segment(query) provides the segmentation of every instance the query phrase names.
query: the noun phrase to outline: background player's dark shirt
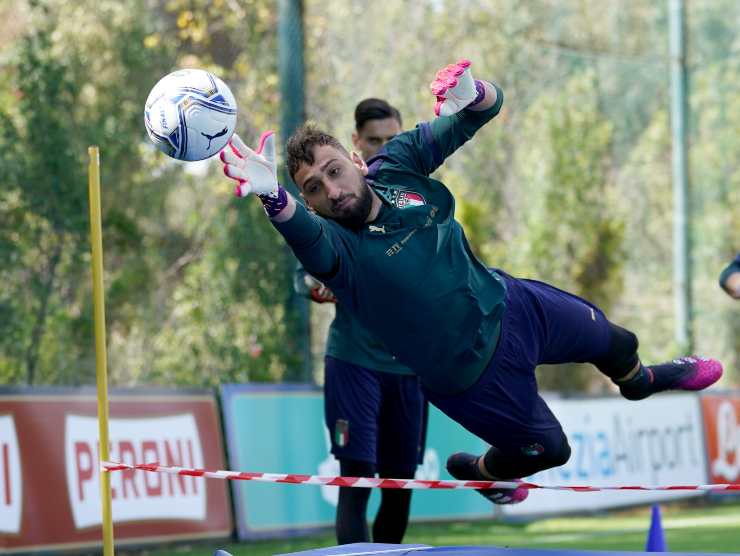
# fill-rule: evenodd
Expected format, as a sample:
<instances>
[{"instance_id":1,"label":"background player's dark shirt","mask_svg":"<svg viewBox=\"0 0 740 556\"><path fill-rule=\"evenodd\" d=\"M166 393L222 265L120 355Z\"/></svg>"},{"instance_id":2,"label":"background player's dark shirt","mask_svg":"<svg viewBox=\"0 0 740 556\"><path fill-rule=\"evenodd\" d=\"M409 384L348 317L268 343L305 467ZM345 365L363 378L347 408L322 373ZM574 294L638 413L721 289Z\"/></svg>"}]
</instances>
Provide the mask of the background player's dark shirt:
<instances>
[{"instance_id":1,"label":"background player's dark shirt","mask_svg":"<svg viewBox=\"0 0 740 556\"><path fill-rule=\"evenodd\" d=\"M397 374L410 375L415 374L408 367L400 363L379 340L367 331L341 303L335 303L335 317L330 326L326 345L325 354L338 360L369 370ZM295 272L294 282L296 291L302 295L310 297L304 278L306 274L305 270L300 264Z\"/></svg>"}]
</instances>

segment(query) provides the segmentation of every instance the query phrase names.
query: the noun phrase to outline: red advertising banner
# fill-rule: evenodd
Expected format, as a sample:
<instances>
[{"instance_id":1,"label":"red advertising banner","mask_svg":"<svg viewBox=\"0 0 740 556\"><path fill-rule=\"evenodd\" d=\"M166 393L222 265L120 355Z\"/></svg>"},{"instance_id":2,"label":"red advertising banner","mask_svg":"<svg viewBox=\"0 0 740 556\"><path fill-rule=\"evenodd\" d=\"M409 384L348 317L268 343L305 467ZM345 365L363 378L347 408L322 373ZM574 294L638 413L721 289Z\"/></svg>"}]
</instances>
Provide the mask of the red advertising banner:
<instances>
[{"instance_id":1,"label":"red advertising banner","mask_svg":"<svg viewBox=\"0 0 740 556\"><path fill-rule=\"evenodd\" d=\"M705 395L701 398L707 448L709 480L710 483L732 483L740 481L740 393L729 393L722 395Z\"/></svg>"},{"instance_id":2,"label":"red advertising banner","mask_svg":"<svg viewBox=\"0 0 740 556\"><path fill-rule=\"evenodd\" d=\"M0 390L0 553L45 549L70 549L102 545L101 500L99 484L97 402L94 392L68 389L28 389ZM156 462L177 466L224 469L225 463L219 414L214 396L209 393L190 393L167 390L159 392L131 390L111 395L109 425L110 459L129 463ZM232 522L226 482L130 471L110 474L115 544L126 544L204 538L225 538L231 534Z\"/></svg>"}]
</instances>

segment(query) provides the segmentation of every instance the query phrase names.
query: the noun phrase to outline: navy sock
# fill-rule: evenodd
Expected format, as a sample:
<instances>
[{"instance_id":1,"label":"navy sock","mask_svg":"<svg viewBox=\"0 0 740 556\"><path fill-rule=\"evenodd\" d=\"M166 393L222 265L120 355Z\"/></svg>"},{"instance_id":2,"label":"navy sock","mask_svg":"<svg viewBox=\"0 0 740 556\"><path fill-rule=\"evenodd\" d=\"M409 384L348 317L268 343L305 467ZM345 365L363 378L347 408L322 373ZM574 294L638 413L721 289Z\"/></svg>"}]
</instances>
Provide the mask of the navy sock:
<instances>
[{"instance_id":1,"label":"navy sock","mask_svg":"<svg viewBox=\"0 0 740 556\"><path fill-rule=\"evenodd\" d=\"M344 544L362 542L370 542L370 536L367 523L366 511L371 492L370 488L340 487L335 522L336 535L338 544ZM348 459L340 459L340 473L344 476L371 477L375 475L376 469L374 464Z\"/></svg>"},{"instance_id":2,"label":"navy sock","mask_svg":"<svg viewBox=\"0 0 740 556\"><path fill-rule=\"evenodd\" d=\"M478 456L466 453L456 453L449 457L447 461L447 470L455 479L462 480L491 480L483 476L478 467Z\"/></svg>"},{"instance_id":3,"label":"navy sock","mask_svg":"<svg viewBox=\"0 0 740 556\"><path fill-rule=\"evenodd\" d=\"M380 505L374 522L372 532L373 542L380 543L400 544L403 539L408 523L412 491L403 489L382 489ZM380 464L378 468L379 476L406 479L411 479L415 476L416 465L404 466L389 466Z\"/></svg>"},{"instance_id":4,"label":"navy sock","mask_svg":"<svg viewBox=\"0 0 740 556\"><path fill-rule=\"evenodd\" d=\"M640 363L640 368L635 376L625 381L615 381L624 397L630 400L641 400L655 393L671 389L678 381L694 371L694 366L685 360L677 360L665 363L653 365L646 367Z\"/></svg>"},{"instance_id":5,"label":"navy sock","mask_svg":"<svg viewBox=\"0 0 740 556\"><path fill-rule=\"evenodd\" d=\"M614 381L618 386L623 397L630 400L640 400L650 396L653 392L651 388L652 376L640 362L640 367L634 376L626 380L616 380Z\"/></svg>"}]
</instances>

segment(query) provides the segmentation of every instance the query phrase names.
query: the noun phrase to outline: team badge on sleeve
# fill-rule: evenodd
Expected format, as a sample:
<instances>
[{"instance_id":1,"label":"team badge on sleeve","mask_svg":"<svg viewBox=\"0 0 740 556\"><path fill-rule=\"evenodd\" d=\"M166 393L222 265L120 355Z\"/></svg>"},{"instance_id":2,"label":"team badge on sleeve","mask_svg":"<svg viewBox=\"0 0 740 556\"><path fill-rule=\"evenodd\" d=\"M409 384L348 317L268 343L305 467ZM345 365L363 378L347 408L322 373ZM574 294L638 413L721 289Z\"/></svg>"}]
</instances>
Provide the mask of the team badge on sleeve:
<instances>
[{"instance_id":1,"label":"team badge on sleeve","mask_svg":"<svg viewBox=\"0 0 740 556\"><path fill-rule=\"evenodd\" d=\"M428 201L419 193L414 191L399 189L391 186L381 185L370 182L374 191L384 198L388 202L397 208L405 208L426 205Z\"/></svg>"},{"instance_id":2,"label":"team badge on sleeve","mask_svg":"<svg viewBox=\"0 0 740 556\"><path fill-rule=\"evenodd\" d=\"M395 190L392 195L392 203L399 208L404 208L424 205L427 203L421 194L411 191L407 191Z\"/></svg>"},{"instance_id":3,"label":"team badge on sleeve","mask_svg":"<svg viewBox=\"0 0 740 556\"><path fill-rule=\"evenodd\" d=\"M545 450L543 446L539 443L535 443L530 445L521 447L521 450L524 455L533 457L538 456L543 454Z\"/></svg>"},{"instance_id":4,"label":"team badge on sleeve","mask_svg":"<svg viewBox=\"0 0 740 556\"><path fill-rule=\"evenodd\" d=\"M337 419L335 423L334 437L335 443L338 447L345 447L349 442L349 421L342 419Z\"/></svg>"}]
</instances>

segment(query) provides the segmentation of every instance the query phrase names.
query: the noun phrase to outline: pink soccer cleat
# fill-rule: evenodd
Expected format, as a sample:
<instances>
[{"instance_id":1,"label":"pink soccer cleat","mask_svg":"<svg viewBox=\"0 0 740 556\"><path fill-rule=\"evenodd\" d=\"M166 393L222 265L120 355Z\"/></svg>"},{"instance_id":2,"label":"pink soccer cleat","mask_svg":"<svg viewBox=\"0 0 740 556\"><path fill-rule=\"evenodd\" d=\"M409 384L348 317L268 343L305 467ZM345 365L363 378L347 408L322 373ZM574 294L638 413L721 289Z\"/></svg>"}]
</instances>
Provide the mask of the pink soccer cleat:
<instances>
[{"instance_id":1,"label":"pink soccer cleat","mask_svg":"<svg viewBox=\"0 0 740 556\"><path fill-rule=\"evenodd\" d=\"M696 356L690 356L673 360L672 363L678 367L683 368L684 372L675 377L672 384L668 389L675 390L699 391L709 387L720 379L723 373L723 369L722 365L718 360Z\"/></svg>"},{"instance_id":2,"label":"pink soccer cleat","mask_svg":"<svg viewBox=\"0 0 740 556\"><path fill-rule=\"evenodd\" d=\"M665 363L641 367L640 372L634 377L624 382L616 381L619 386L621 394L629 400L640 400L646 398L655 393L672 390L695 391L703 390L718 381L723 373L722 363L714 359L695 356L689 356L675 359Z\"/></svg>"}]
</instances>

